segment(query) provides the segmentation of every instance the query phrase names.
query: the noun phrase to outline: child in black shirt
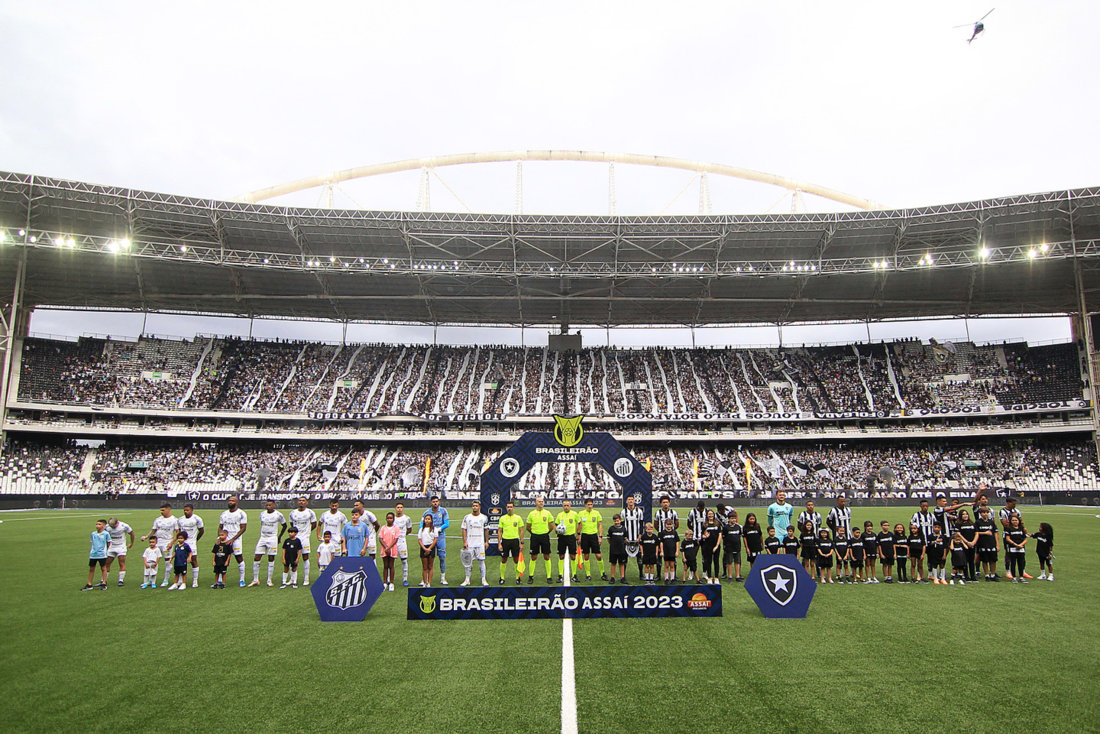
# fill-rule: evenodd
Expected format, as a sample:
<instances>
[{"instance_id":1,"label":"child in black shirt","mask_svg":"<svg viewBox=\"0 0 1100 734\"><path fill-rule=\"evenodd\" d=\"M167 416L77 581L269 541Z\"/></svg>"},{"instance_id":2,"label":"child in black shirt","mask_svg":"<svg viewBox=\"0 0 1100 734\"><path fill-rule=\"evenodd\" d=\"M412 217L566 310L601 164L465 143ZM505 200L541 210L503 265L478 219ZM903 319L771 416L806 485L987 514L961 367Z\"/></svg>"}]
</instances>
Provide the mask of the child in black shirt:
<instances>
[{"instance_id":1,"label":"child in black shirt","mask_svg":"<svg viewBox=\"0 0 1100 734\"><path fill-rule=\"evenodd\" d=\"M816 571L814 566L816 555L816 538L812 522L808 521L803 524L800 537L801 553L801 558L804 568L812 577L816 577Z\"/></svg>"},{"instance_id":2,"label":"child in black shirt","mask_svg":"<svg viewBox=\"0 0 1100 734\"><path fill-rule=\"evenodd\" d=\"M757 557L763 550L763 531L757 520L755 513L748 513L742 532L746 549L747 559L751 567Z\"/></svg>"},{"instance_id":3,"label":"child in black shirt","mask_svg":"<svg viewBox=\"0 0 1100 734\"><path fill-rule=\"evenodd\" d=\"M951 538L949 548L951 557L952 569L952 574L949 585L955 585L957 581L959 585L965 585L965 580L967 568L966 548L968 547L967 542L960 532L956 529Z\"/></svg>"},{"instance_id":4,"label":"child in black shirt","mask_svg":"<svg viewBox=\"0 0 1100 734\"><path fill-rule=\"evenodd\" d=\"M1007 558L1009 565L1009 572L1012 576L1014 583L1028 583L1027 579L1023 577L1026 557L1025 546L1029 536L1023 527L1019 515L1013 515L1010 519L1008 529L1005 530L1004 535L1007 547Z\"/></svg>"},{"instance_id":5,"label":"child in black shirt","mask_svg":"<svg viewBox=\"0 0 1100 734\"><path fill-rule=\"evenodd\" d=\"M874 524L870 521L864 522L864 530L862 536L866 566L865 577L865 583L879 583L876 574L876 562L878 558L878 546L877 537L874 531Z\"/></svg>"},{"instance_id":6,"label":"child in black shirt","mask_svg":"<svg viewBox=\"0 0 1100 734\"><path fill-rule=\"evenodd\" d=\"M227 573L228 561L233 552L232 544L228 543L228 533L224 530L220 530L218 534L218 538L212 550L213 554L213 562L215 577L215 583L209 588L225 588L225 574Z\"/></svg>"},{"instance_id":7,"label":"child in black shirt","mask_svg":"<svg viewBox=\"0 0 1100 734\"><path fill-rule=\"evenodd\" d=\"M282 576L282 584L280 588L286 588L288 584L288 574L290 579L290 584L293 588L297 588L297 574L298 560L303 548L302 542L297 536L298 529L292 524L288 530L289 536L282 544L282 558L284 569Z\"/></svg>"},{"instance_id":8,"label":"child in black shirt","mask_svg":"<svg viewBox=\"0 0 1100 734\"><path fill-rule=\"evenodd\" d=\"M835 551L833 540L831 538L828 530L824 528L820 530L816 546L817 553L816 558L816 563L820 576L820 583L836 583L833 579L833 558Z\"/></svg>"},{"instance_id":9,"label":"child in black shirt","mask_svg":"<svg viewBox=\"0 0 1100 734\"><path fill-rule=\"evenodd\" d=\"M799 540L795 536L795 529L793 525L788 525L786 535L782 540L782 545L784 554L789 555L797 555L800 548Z\"/></svg>"},{"instance_id":10,"label":"child in black shirt","mask_svg":"<svg viewBox=\"0 0 1100 734\"><path fill-rule=\"evenodd\" d=\"M1054 558L1052 553L1054 532L1051 525L1047 523L1040 523L1038 532L1031 535L1030 537L1037 540L1036 549L1040 566L1041 574L1037 579L1053 581L1054 577L1053 568L1051 563Z\"/></svg>"},{"instance_id":11,"label":"child in black shirt","mask_svg":"<svg viewBox=\"0 0 1100 734\"><path fill-rule=\"evenodd\" d=\"M850 565L852 572L853 582L866 582L866 577L864 573L864 562L865 554L864 547L859 528L857 526L852 529L852 536L850 542Z\"/></svg>"},{"instance_id":12,"label":"child in black shirt","mask_svg":"<svg viewBox=\"0 0 1100 734\"><path fill-rule=\"evenodd\" d=\"M653 531L653 522L647 522L644 531L639 537L640 552L643 566L643 573L646 585L655 585L655 568L660 550L661 542Z\"/></svg>"},{"instance_id":13,"label":"child in black shirt","mask_svg":"<svg viewBox=\"0 0 1100 734\"><path fill-rule=\"evenodd\" d=\"M696 583L700 581L697 569L697 558L699 547L698 541L694 537L690 526L686 531L685 538L680 544L680 551L683 558L683 576L682 581L687 582L689 574Z\"/></svg>"},{"instance_id":14,"label":"child in black shirt","mask_svg":"<svg viewBox=\"0 0 1100 734\"><path fill-rule=\"evenodd\" d=\"M661 543L661 554L664 560L663 567L663 581L665 585L675 581L676 567L676 560L678 556L679 536L675 530L672 519L665 522L665 528L658 536Z\"/></svg>"},{"instance_id":15,"label":"child in black shirt","mask_svg":"<svg viewBox=\"0 0 1100 734\"><path fill-rule=\"evenodd\" d=\"M850 555L850 542L846 535L845 527L839 526L836 531L837 535L834 541L835 556L837 560L837 577L841 583L851 583L850 568L849 569Z\"/></svg>"},{"instance_id":16,"label":"child in black shirt","mask_svg":"<svg viewBox=\"0 0 1100 734\"><path fill-rule=\"evenodd\" d=\"M880 525L882 529L876 538L878 547L878 558L881 562L885 583L893 583L893 569L895 558L895 538L888 521L882 521Z\"/></svg>"},{"instance_id":17,"label":"child in black shirt","mask_svg":"<svg viewBox=\"0 0 1100 734\"><path fill-rule=\"evenodd\" d=\"M609 549L609 561L611 574L610 583L626 583L625 576L625 566L627 562L626 541L626 529L622 522L621 514L616 514L613 519L613 525L607 529L607 537ZM621 581L617 581L616 574L617 568L621 577Z\"/></svg>"},{"instance_id":18,"label":"child in black shirt","mask_svg":"<svg viewBox=\"0 0 1100 734\"><path fill-rule=\"evenodd\" d=\"M896 559L896 565L898 573L898 583L906 583L908 580L907 575L908 547L903 524L899 523L894 526L894 543Z\"/></svg>"},{"instance_id":19,"label":"child in black shirt","mask_svg":"<svg viewBox=\"0 0 1100 734\"><path fill-rule=\"evenodd\" d=\"M978 560L981 564L985 580L990 581L998 581L1000 577L995 573L998 560L997 529L990 508L986 506L978 509L978 519L974 524L976 532Z\"/></svg>"},{"instance_id":20,"label":"child in black shirt","mask_svg":"<svg viewBox=\"0 0 1100 734\"><path fill-rule=\"evenodd\" d=\"M906 540L908 551L910 567L910 578L912 583L917 583L922 581L928 582L923 573L923 563L925 551L923 535L920 532L918 526L914 524L910 524L910 532Z\"/></svg>"},{"instance_id":21,"label":"child in black shirt","mask_svg":"<svg viewBox=\"0 0 1100 734\"><path fill-rule=\"evenodd\" d=\"M782 544L781 539L776 536L776 532L774 527L769 527L767 530L767 537L764 542L764 548L767 554L778 554Z\"/></svg>"},{"instance_id":22,"label":"child in black shirt","mask_svg":"<svg viewBox=\"0 0 1100 734\"><path fill-rule=\"evenodd\" d=\"M941 585L946 583L944 567L945 563L946 541L943 535L942 528L938 523L933 525L933 531L926 548L928 563L928 568L934 584Z\"/></svg>"}]
</instances>

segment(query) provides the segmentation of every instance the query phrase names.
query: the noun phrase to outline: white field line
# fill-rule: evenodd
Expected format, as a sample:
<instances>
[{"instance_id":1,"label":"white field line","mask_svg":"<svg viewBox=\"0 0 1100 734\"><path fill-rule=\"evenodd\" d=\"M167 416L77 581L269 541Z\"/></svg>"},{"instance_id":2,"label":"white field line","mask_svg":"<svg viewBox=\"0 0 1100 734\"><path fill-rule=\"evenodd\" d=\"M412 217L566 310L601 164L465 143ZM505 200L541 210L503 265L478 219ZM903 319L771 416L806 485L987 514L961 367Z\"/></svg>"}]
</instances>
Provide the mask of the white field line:
<instances>
[{"instance_id":1,"label":"white field line","mask_svg":"<svg viewBox=\"0 0 1100 734\"><path fill-rule=\"evenodd\" d=\"M567 617L563 622L561 693L561 734L578 734L576 701L574 655L574 650L572 626L573 620ZM566 549L565 561L564 586L570 587L571 569L569 553Z\"/></svg>"}]
</instances>

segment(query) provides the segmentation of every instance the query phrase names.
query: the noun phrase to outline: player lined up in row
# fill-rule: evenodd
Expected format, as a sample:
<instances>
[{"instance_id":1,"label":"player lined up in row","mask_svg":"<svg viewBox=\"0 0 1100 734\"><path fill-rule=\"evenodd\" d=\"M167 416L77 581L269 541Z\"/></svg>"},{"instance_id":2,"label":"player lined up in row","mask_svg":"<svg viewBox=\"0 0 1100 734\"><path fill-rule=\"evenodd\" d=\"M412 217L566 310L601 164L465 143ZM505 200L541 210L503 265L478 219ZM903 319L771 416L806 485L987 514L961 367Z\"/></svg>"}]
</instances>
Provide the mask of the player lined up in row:
<instances>
[{"instance_id":1,"label":"player lined up in row","mask_svg":"<svg viewBox=\"0 0 1100 734\"><path fill-rule=\"evenodd\" d=\"M322 571L335 556L375 556L381 545L387 588L392 592L395 560L402 560L404 585L408 587L408 560L407 537L414 527L401 502L385 517L386 525L381 527L376 516L356 500L350 519L340 509L338 500L330 501L330 509L319 516L308 506L308 498L300 497L297 508L289 513L289 522L271 501L259 515L260 529L253 556L253 578L247 584L243 539L248 527L248 515L239 507L238 498L231 496L219 518L218 540L212 548L215 582L210 588L223 588L231 557L238 564L239 586L259 586L262 560L268 557L266 585L272 588L276 556L283 564L282 587L296 588L299 562L303 571L303 585L308 586L311 568L311 538L318 540L317 559ZM189 573L192 588L197 588L201 569L199 543L205 532L205 523L190 503L184 505L182 516L173 515L171 503L164 502L148 534L140 537L151 545L141 556L144 574L142 588L156 588L157 569L164 567L162 586L174 591L186 588L186 577ZM113 517L98 523L92 535L88 583L81 590L105 589L114 562L118 562L118 587L125 584L127 551L134 546L135 534L130 526ZM450 520L436 497L421 523L430 529L425 538L432 548L431 558L445 559L445 534ZM101 582L93 586L95 566L101 569Z\"/></svg>"}]
</instances>

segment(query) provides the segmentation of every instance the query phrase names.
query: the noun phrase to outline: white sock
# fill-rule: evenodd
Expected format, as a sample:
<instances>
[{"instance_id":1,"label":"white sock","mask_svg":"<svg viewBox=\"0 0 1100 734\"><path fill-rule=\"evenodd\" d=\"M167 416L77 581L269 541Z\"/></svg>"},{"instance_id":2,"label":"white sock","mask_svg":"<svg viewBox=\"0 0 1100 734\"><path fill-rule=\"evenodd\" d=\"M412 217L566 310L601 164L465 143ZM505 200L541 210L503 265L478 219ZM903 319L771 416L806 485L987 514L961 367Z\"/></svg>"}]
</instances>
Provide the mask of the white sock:
<instances>
[{"instance_id":1,"label":"white sock","mask_svg":"<svg viewBox=\"0 0 1100 734\"><path fill-rule=\"evenodd\" d=\"M125 577L126 573L125 571L119 571L118 578L119 583L123 582Z\"/></svg>"},{"instance_id":2,"label":"white sock","mask_svg":"<svg viewBox=\"0 0 1100 734\"><path fill-rule=\"evenodd\" d=\"M405 559L401 559L402 563L403 571L403 581L406 582L408 581L409 569L408 558L403 558Z\"/></svg>"},{"instance_id":3,"label":"white sock","mask_svg":"<svg viewBox=\"0 0 1100 734\"><path fill-rule=\"evenodd\" d=\"M486 562L482 559L479 563L479 568L481 575L482 580L486 580Z\"/></svg>"},{"instance_id":4,"label":"white sock","mask_svg":"<svg viewBox=\"0 0 1100 734\"><path fill-rule=\"evenodd\" d=\"M269 561L267 569L267 579L268 583L271 583L274 575L274 568L275 566L274 561Z\"/></svg>"},{"instance_id":5,"label":"white sock","mask_svg":"<svg viewBox=\"0 0 1100 734\"><path fill-rule=\"evenodd\" d=\"M260 567L261 561L254 561L253 566L253 581L258 583L259 579L260 571Z\"/></svg>"},{"instance_id":6,"label":"white sock","mask_svg":"<svg viewBox=\"0 0 1100 734\"><path fill-rule=\"evenodd\" d=\"M296 570L291 572L291 582L293 585L297 585L298 579L298 573Z\"/></svg>"},{"instance_id":7,"label":"white sock","mask_svg":"<svg viewBox=\"0 0 1100 734\"><path fill-rule=\"evenodd\" d=\"M173 579L171 566L167 565L165 567L164 584L167 585Z\"/></svg>"},{"instance_id":8,"label":"white sock","mask_svg":"<svg viewBox=\"0 0 1100 734\"><path fill-rule=\"evenodd\" d=\"M303 580L305 584L309 584L310 562L309 560L304 560L304 575Z\"/></svg>"},{"instance_id":9,"label":"white sock","mask_svg":"<svg viewBox=\"0 0 1100 734\"><path fill-rule=\"evenodd\" d=\"M285 585L288 583L288 573L283 571L282 576L282 584Z\"/></svg>"},{"instance_id":10,"label":"white sock","mask_svg":"<svg viewBox=\"0 0 1100 734\"><path fill-rule=\"evenodd\" d=\"M192 568L192 585L198 585L199 568L197 566Z\"/></svg>"},{"instance_id":11,"label":"white sock","mask_svg":"<svg viewBox=\"0 0 1100 734\"><path fill-rule=\"evenodd\" d=\"M245 564L243 560L238 563L239 575L240 581L245 582L246 578Z\"/></svg>"}]
</instances>

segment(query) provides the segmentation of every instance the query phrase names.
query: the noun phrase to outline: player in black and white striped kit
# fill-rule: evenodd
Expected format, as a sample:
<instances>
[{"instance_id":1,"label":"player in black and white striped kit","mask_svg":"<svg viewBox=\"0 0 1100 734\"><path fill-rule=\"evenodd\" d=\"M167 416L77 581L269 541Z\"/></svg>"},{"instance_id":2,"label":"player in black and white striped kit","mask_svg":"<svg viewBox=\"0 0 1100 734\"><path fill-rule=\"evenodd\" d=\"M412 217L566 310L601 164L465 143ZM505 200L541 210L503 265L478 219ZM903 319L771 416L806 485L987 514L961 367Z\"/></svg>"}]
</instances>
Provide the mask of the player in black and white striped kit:
<instances>
[{"instance_id":1,"label":"player in black and white striped kit","mask_svg":"<svg viewBox=\"0 0 1100 734\"><path fill-rule=\"evenodd\" d=\"M813 527L813 533L815 539L820 531L821 523L821 517L816 511L815 504L812 500L808 500L806 504L806 509L799 514L797 527L804 530L806 522L811 522Z\"/></svg>"},{"instance_id":2,"label":"player in black and white striped kit","mask_svg":"<svg viewBox=\"0 0 1100 734\"><path fill-rule=\"evenodd\" d=\"M688 527L692 530L693 534L696 539L701 539L705 528L707 524L706 516L707 512L704 501L700 500L697 504L696 508L690 511L687 519Z\"/></svg>"},{"instance_id":3,"label":"player in black and white striped kit","mask_svg":"<svg viewBox=\"0 0 1100 734\"><path fill-rule=\"evenodd\" d=\"M660 498L660 508L654 514L654 525L663 529L667 520L672 520L674 530L679 530L680 524L680 520L677 511L670 508L670 500L666 495Z\"/></svg>"},{"instance_id":4,"label":"player in black and white striped kit","mask_svg":"<svg viewBox=\"0 0 1100 734\"><path fill-rule=\"evenodd\" d=\"M919 504L920 508L918 512L914 513L910 521L910 525L916 525L926 546L932 538L933 532L933 528L936 523L934 514L929 511L929 503L927 499L922 499Z\"/></svg>"},{"instance_id":5,"label":"player in black and white striped kit","mask_svg":"<svg viewBox=\"0 0 1100 734\"><path fill-rule=\"evenodd\" d=\"M837 498L835 507L831 509L827 517L826 522L829 528L833 531L834 537L839 528L844 528L846 537L851 537L851 508L847 507L846 502L846 497L842 495Z\"/></svg>"},{"instance_id":6,"label":"player in black and white striped kit","mask_svg":"<svg viewBox=\"0 0 1100 734\"><path fill-rule=\"evenodd\" d=\"M627 548L638 548L637 544L644 528L644 512L641 507L637 507L633 496L628 496L626 500L626 507L620 514L625 529ZM640 579L644 581L641 555L639 551L635 556L637 562Z\"/></svg>"}]
</instances>

